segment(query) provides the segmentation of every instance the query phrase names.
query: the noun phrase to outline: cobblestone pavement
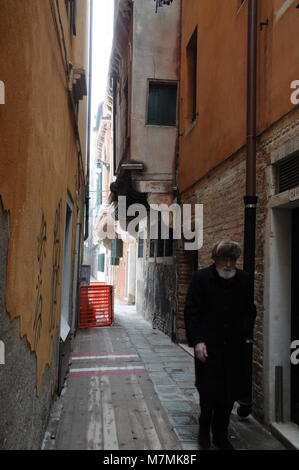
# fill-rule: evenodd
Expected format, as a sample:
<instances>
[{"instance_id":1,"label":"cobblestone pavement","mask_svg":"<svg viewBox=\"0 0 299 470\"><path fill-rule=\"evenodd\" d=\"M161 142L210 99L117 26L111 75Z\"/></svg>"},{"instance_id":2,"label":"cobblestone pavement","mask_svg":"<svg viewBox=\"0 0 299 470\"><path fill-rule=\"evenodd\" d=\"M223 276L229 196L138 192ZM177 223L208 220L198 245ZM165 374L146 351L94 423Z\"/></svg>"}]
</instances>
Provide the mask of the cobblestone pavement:
<instances>
[{"instance_id":1,"label":"cobblestone pavement","mask_svg":"<svg viewBox=\"0 0 299 470\"><path fill-rule=\"evenodd\" d=\"M188 349L173 343L166 335L152 328L150 324L137 315L134 307L117 304L116 309L115 321L112 327L79 331L76 337L68 378L62 394L54 404L43 445L43 449L96 450L197 450L198 416L199 412L197 391L194 385L194 360ZM234 447L241 450L279 450L284 448L273 436L251 417L240 421L234 409L231 421L229 434Z\"/></svg>"}]
</instances>

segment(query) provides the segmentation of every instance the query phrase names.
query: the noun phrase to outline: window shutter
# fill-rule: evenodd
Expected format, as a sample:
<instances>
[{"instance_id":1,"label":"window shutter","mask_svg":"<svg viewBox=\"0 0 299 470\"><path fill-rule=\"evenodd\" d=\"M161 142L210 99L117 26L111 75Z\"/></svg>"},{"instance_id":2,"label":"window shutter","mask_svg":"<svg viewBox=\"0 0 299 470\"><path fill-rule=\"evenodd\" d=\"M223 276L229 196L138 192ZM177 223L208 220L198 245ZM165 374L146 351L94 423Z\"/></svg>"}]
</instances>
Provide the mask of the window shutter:
<instances>
[{"instance_id":1,"label":"window shutter","mask_svg":"<svg viewBox=\"0 0 299 470\"><path fill-rule=\"evenodd\" d=\"M105 254L99 254L98 257L98 271L101 272L105 272Z\"/></svg>"},{"instance_id":2,"label":"window shutter","mask_svg":"<svg viewBox=\"0 0 299 470\"><path fill-rule=\"evenodd\" d=\"M122 258L123 256L123 241L120 239L114 239L112 240L111 253L111 258Z\"/></svg>"},{"instance_id":3,"label":"window shutter","mask_svg":"<svg viewBox=\"0 0 299 470\"><path fill-rule=\"evenodd\" d=\"M102 173L99 173L97 176L97 205L101 205L102 203Z\"/></svg>"},{"instance_id":4,"label":"window shutter","mask_svg":"<svg viewBox=\"0 0 299 470\"><path fill-rule=\"evenodd\" d=\"M177 84L171 84L157 83L151 82L149 86L148 114L148 124L152 125L171 126L176 126L177 110Z\"/></svg>"},{"instance_id":5,"label":"window shutter","mask_svg":"<svg viewBox=\"0 0 299 470\"><path fill-rule=\"evenodd\" d=\"M122 258L123 256L123 241L121 239L117 239L116 242L116 254L117 258Z\"/></svg>"}]
</instances>

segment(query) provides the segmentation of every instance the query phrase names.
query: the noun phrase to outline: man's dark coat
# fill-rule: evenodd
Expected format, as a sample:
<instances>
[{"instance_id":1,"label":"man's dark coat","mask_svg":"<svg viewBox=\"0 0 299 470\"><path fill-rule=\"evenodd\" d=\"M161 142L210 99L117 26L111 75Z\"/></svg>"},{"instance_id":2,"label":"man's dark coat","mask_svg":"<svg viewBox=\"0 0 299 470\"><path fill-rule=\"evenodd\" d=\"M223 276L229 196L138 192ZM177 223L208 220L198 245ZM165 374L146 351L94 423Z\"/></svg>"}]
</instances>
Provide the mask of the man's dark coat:
<instances>
[{"instance_id":1,"label":"man's dark coat","mask_svg":"<svg viewBox=\"0 0 299 470\"><path fill-rule=\"evenodd\" d=\"M226 280L218 275L215 264L210 267L194 272L187 294L184 313L187 339L190 347L200 343L205 342L208 356L205 363L195 359L196 385L201 394L221 394L232 400L237 400L245 394L248 375L246 369L244 355L247 347L245 340L252 337L256 313L256 309L254 303L250 301L250 283L248 274L241 270L237 269L236 274L232 279Z\"/></svg>"}]
</instances>

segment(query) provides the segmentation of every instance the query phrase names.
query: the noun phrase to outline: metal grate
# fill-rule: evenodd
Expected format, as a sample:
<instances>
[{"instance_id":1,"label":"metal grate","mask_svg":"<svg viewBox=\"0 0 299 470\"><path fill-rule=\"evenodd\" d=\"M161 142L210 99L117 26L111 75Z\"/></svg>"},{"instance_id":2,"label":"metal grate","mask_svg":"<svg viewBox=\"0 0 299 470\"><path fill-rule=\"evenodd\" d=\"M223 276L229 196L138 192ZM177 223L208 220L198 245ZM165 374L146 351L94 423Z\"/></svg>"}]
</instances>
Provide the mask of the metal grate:
<instances>
[{"instance_id":1,"label":"metal grate","mask_svg":"<svg viewBox=\"0 0 299 470\"><path fill-rule=\"evenodd\" d=\"M279 164L278 169L278 181L279 193L299 186L299 153L293 156Z\"/></svg>"},{"instance_id":2,"label":"metal grate","mask_svg":"<svg viewBox=\"0 0 299 470\"><path fill-rule=\"evenodd\" d=\"M83 329L106 326L111 326L114 319L113 298L113 287L104 283L94 282L80 288L80 309L79 328Z\"/></svg>"}]
</instances>

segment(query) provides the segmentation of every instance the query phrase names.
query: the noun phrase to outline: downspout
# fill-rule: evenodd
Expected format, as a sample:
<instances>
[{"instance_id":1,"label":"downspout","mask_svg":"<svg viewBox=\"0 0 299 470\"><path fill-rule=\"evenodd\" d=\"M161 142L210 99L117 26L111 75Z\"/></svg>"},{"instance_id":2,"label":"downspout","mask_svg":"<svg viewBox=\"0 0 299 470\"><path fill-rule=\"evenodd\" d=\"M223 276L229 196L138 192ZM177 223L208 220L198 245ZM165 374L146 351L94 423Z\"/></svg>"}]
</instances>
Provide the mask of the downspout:
<instances>
[{"instance_id":1,"label":"downspout","mask_svg":"<svg viewBox=\"0 0 299 470\"><path fill-rule=\"evenodd\" d=\"M248 0L248 40L247 63L247 147L246 170L246 194L244 198L245 211L244 218L244 248L243 269L249 274L250 280L250 301L254 300L255 257L256 225L256 209L258 199L256 193L256 137L257 133L256 124L257 94L257 34L258 4L258 0ZM238 412L240 416L244 417L248 416L251 411L252 401L252 341L248 338L246 356L246 364L248 368L248 395L239 401L240 405Z\"/></svg>"},{"instance_id":2,"label":"downspout","mask_svg":"<svg viewBox=\"0 0 299 470\"><path fill-rule=\"evenodd\" d=\"M87 167L86 172L85 195L85 228L84 241L88 240L89 234L89 201L90 199L89 194L90 172L90 145L91 123L91 106L92 84L92 69L93 35L93 0L90 0L90 27L89 50L89 84L88 107L88 125L87 148Z\"/></svg>"},{"instance_id":3,"label":"downspout","mask_svg":"<svg viewBox=\"0 0 299 470\"><path fill-rule=\"evenodd\" d=\"M113 73L112 77L113 105L113 173L115 177L117 173L116 160L116 100L117 78L117 74Z\"/></svg>"},{"instance_id":4,"label":"downspout","mask_svg":"<svg viewBox=\"0 0 299 470\"><path fill-rule=\"evenodd\" d=\"M175 180L174 184L175 190L175 203L179 205L181 204L179 188L179 168L180 146L180 123L181 101L181 72L182 50L182 7L182 0L180 0L180 15L179 26L178 67L178 94L177 117L178 126L177 135L176 151L175 160L175 166L174 170L175 176ZM174 304L174 309L172 317L172 341L175 342L177 341L177 327L178 305L178 293L179 289L178 282L179 284L178 273L178 265L177 250L175 250L175 281Z\"/></svg>"},{"instance_id":5,"label":"downspout","mask_svg":"<svg viewBox=\"0 0 299 470\"><path fill-rule=\"evenodd\" d=\"M77 326L76 315L77 317L77 298L80 286L80 268L79 270L80 265L79 261L80 253L81 229L81 220L80 208L77 213L76 236L75 244L74 259L74 268L72 296L72 312L71 333L73 336L76 332Z\"/></svg>"}]
</instances>

